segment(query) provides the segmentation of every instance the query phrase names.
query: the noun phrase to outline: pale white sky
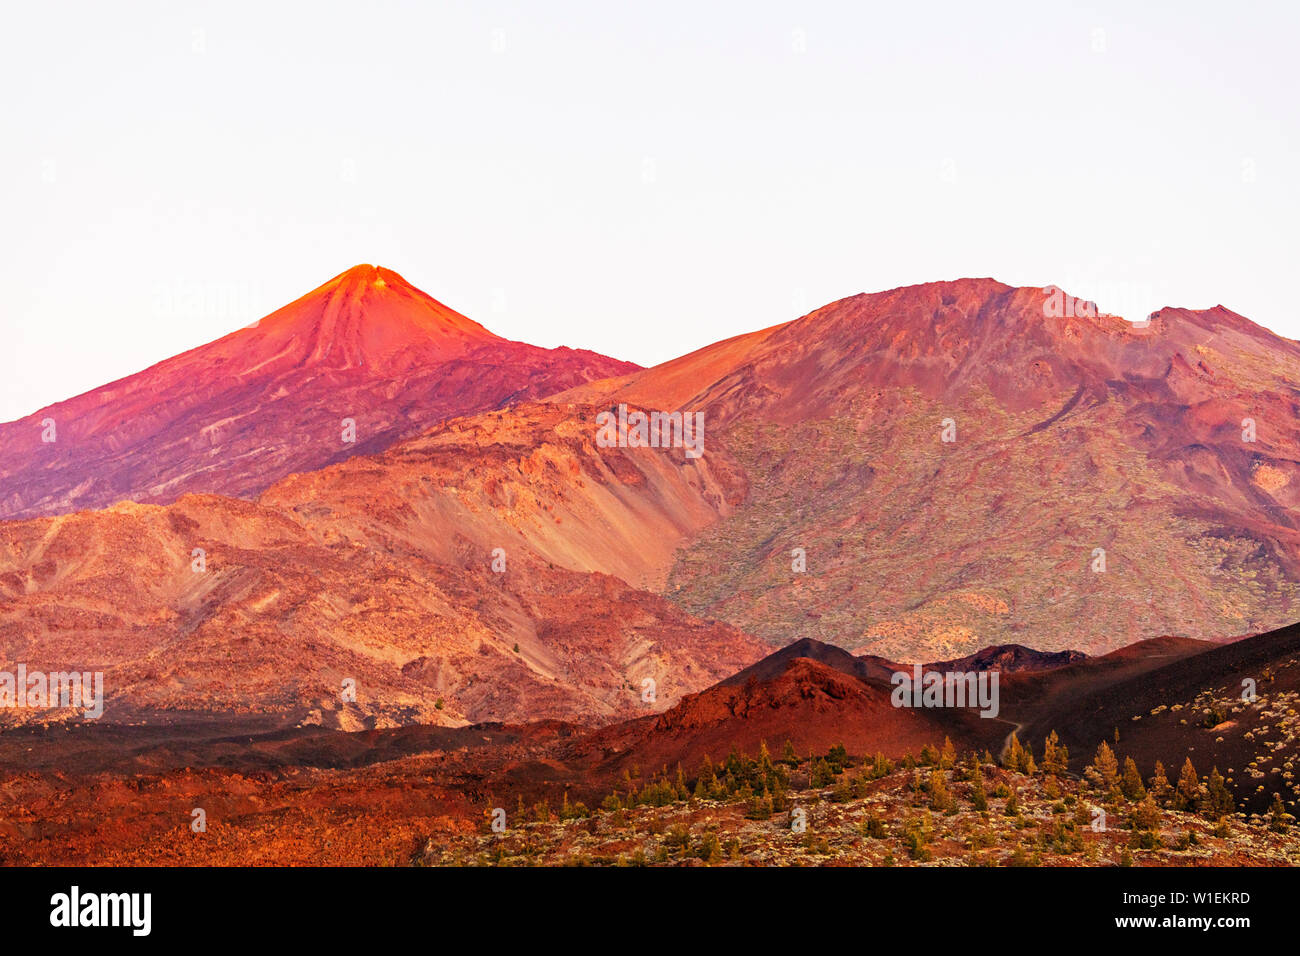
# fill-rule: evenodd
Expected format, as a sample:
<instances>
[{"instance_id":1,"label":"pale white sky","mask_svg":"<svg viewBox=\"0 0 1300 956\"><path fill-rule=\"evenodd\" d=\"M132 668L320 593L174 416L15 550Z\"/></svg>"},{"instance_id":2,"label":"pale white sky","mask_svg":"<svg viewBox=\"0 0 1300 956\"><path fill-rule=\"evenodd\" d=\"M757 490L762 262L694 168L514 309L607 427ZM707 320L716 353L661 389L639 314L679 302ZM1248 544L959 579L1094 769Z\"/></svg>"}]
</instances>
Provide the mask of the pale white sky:
<instances>
[{"instance_id":1,"label":"pale white sky","mask_svg":"<svg viewBox=\"0 0 1300 956\"><path fill-rule=\"evenodd\" d=\"M0 36L0 290L0 420L10 420L242 327L358 262L380 263L501 335L544 345L578 345L648 365L740 332L787 320L838 297L923 281L988 275L1016 285L1055 284L1135 319L1161 306L1228 306L1290 337L1300 337L1294 282L1300 210L1296 3L1140 3L1136 4L772 2L321 3L118 3L9 4Z\"/></svg>"}]
</instances>

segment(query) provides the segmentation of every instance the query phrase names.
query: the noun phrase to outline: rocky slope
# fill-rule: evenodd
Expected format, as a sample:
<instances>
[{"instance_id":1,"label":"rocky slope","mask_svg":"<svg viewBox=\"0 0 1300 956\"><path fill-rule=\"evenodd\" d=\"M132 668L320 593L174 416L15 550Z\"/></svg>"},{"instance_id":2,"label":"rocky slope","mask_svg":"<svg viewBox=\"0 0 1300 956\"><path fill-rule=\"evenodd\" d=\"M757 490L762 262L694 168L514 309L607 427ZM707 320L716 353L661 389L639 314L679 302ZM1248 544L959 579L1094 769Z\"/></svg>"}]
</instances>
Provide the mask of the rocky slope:
<instances>
[{"instance_id":1,"label":"rocky slope","mask_svg":"<svg viewBox=\"0 0 1300 956\"><path fill-rule=\"evenodd\" d=\"M1300 347L1226 310L1164 310L1139 329L1054 292L964 279L835 302L792 323L728 340L660 366L444 422L390 447L282 478L252 502L216 495L187 496L163 508L127 503L99 512L0 524L0 646L6 661L110 669L117 703L176 709L264 708L347 727L369 721L569 718L598 721L644 713L640 681L656 681L655 711L760 659L762 646L812 637L888 662L962 660L991 645L1094 654L1164 635L1215 639L1267 630L1300 615L1295 471L1300 460ZM423 330L440 369L490 334L400 287L390 272L352 272L250 331L263 354L290 348L284 374L303 366L419 378L421 356L355 317L396 295L401 328ZM675 448L603 447L596 416L618 403L704 412L707 428L702 458ZM293 330L310 313L320 334L309 349ZM339 699L342 679L357 680L358 700ZM1024 652L1002 647L997 663L1009 669ZM245 375L263 367L232 354ZM202 549L207 570L193 572L194 550Z\"/></svg>"},{"instance_id":2,"label":"rocky slope","mask_svg":"<svg viewBox=\"0 0 1300 956\"><path fill-rule=\"evenodd\" d=\"M637 366L583 350L545 349L501 338L416 289L391 270L365 265L352 268L255 324L126 378L0 426L0 518L20 518L105 507L121 500L164 503L192 491L249 497L290 472L312 470L359 453L373 453L445 419L559 391L587 381L630 372Z\"/></svg>"},{"instance_id":3,"label":"rocky slope","mask_svg":"<svg viewBox=\"0 0 1300 956\"><path fill-rule=\"evenodd\" d=\"M1166 633L1214 639L1269 630L1300 617L1300 535L1295 518L1300 492L1300 347L1220 306L1205 311L1165 308L1137 327L1054 289L1013 288L986 278L926 284L840 300L783 326L731 340L652 369L580 387L553 400L620 401L705 412L709 458L725 458L748 487L745 502L682 549L665 592L692 613L717 616L781 646L806 635L904 662L962 657L989 645L1017 643L1041 650L1102 652Z\"/></svg>"},{"instance_id":4,"label":"rocky slope","mask_svg":"<svg viewBox=\"0 0 1300 956\"><path fill-rule=\"evenodd\" d=\"M495 466L445 473L442 440L455 441L454 425L389 453L284 482L255 503L212 495L188 495L167 507L125 503L106 510L0 524L0 669L104 671L109 717L123 721L142 711L271 712L342 727L409 722L456 723L560 717L591 721L663 710L684 693L704 688L761 656L763 645L729 625L693 618L663 599L610 574L566 567L554 560L568 516L579 530L585 509L545 495L544 485L527 474L556 465L582 473L584 493L597 501L618 501L627 485L657 487L694 503L697 524L719 506L693 465L670 467L644 450L594 450L538 421L528 441L516 446L482 439L473 446ZM625 517L629 568L649 567L635 546L656 515L631 511ZM688 519L664 512L661 533ZM6 722L33 716L35 711L7 710ZM591 525L589 540L610 543Z\"/></svg>"}]
</instances>

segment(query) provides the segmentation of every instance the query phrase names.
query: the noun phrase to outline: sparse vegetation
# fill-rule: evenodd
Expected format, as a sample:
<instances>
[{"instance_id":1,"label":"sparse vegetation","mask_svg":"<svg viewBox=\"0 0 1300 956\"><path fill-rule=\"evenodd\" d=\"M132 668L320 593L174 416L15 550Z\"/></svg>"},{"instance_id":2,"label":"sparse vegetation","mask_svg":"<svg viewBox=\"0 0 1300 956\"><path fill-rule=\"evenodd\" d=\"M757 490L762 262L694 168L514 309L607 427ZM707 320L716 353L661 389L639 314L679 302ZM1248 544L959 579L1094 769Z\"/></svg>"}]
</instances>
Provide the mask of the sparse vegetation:
<instances>
[{"instance_id":1,"label":"sparse vegetation","mask_svg":"<svg viewBox=\"0 0 1300 956\"><path fill-rule=\"evenodd\" d=\"M999 767L989 755L961 754L948 741L893 762L880 754L854 759L840 746L824 754L772 761L765 744L756 758L734 748L721 765L704 758L694 774L664 769L644 779L635 767L625 772L622 787L606 795L595 813L565 794L558 814L544 801L518 805L515 828L501 835L487 830L437 847L431 840L418 857L421 864L704 865L744 864L799 865L839 862L863 865L934 864L1029 866L1087 863L1183 865L1241 859L1277 864L1300 862L1300 849L1288 835L1293 818L1278 795L1266 820L1234 811L1231 794L1217 766L1204 781L1186 759L1176 787L1170 787L1158 763L1147 786L1131 756L1120 757L1104 742L1081 779L1067 774L1065 753L1055 733L1044 742L1042 761L1035 761L1032 749L1012 739ZM990 791L1003 805L990 813Z\"/></svg>"}]
</instances>

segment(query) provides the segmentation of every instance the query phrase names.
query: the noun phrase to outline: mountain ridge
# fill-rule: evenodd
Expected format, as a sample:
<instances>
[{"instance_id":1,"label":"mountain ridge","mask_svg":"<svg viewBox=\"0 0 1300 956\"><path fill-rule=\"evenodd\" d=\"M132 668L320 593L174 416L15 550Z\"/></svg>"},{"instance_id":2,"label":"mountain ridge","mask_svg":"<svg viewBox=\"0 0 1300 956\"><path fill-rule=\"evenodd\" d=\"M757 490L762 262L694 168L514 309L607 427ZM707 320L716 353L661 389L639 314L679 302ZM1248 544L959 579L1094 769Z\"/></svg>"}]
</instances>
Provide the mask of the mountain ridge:
<instances>
[{"instance_id":1,"label":"mountain ridge","mask_svg":"<svg viewBox=\"0 0 1300 956\"><path fill-rule=\"evenodd\" d=\"M59 519L0 522L0 623L15 650L70 666L93 652L117 668L130 693L176 708L236 700L237 676L222 654L265 676L299 661L340 674L353 667L376 690L359 709L337 707L324 683L288 692L263 679L256 706L318 709L320 721L521 719L527 715L600 720L638 708L632 683L647 676L666 686L660 705L760 658L764 649L808 636L853 652L861 667L935 661L983 663L982 649L1020 645L1035 654L1100 654L1164 635L1210 640L1271 629L1300 613L1300 533L1290 512L1300 501L1300 351L1226 314L1154 317L1146 332L1102 316L1055 292L980 281L916 286L832 303L791 322L731 338L651 369L572 384L536 401L514 386L490 408L442 419L422 380L401 395L424 414L375 432L359 414L357 445L316 457L241 499L222 487L155 508L131 505ZM359 326L348 304L402 291L377 267L343 273L308 305L346 347L324 355L329 388L362 371L351 360L406 362L410 354ZM707 416L704 457L688 458L681 448L607 447L598 438L598 413L613 400L666 400ZM436 384L452 397L486 377L475 357L488 344L436 365ZM313 354L308 334L282 316L261 332ZM191 549L205 548L213 571L201 578L189 572ZM1244 416L1258 419L1257 441L1242 438Z\"/></svg>"},{"instance_id":2,"label":"mountain ridge","mask_svg":"<svg viewBox=\"0 0 1300 956\"><path fill-rule=\"evenodd\" d=\"M504 339L415 288L390 269L356 265L248 327L0 427L0 443L7 451L0 468L0 520L104 507L125 498L165 504L188 492L213 492L247 498L289 473L312 470L359 453L376 451L448 418L547 395L582 382L634 370L638 366L579 349L545 349Z\"/></svg>"}]
</instances>

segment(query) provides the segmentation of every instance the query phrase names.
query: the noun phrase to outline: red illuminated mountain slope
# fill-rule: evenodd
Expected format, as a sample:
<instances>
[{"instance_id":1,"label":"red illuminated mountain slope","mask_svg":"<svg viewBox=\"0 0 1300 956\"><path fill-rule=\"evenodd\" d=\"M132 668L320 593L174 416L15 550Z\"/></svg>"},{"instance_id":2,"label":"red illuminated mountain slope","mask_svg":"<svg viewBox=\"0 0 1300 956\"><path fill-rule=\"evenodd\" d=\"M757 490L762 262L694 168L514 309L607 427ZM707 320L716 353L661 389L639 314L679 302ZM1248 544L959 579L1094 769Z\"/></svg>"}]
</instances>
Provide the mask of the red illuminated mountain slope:
<instances>
[{"instance_id":1,"label":"red illuminated mountain slope","mask_svg":"<svg viewBox=\"0 0 1300 956\"><path fill-rule=\"evenodd\" d=\"M500 338L415 288L391 270L365 265L352 268L256 324L116 382L0 426L0 518L17 518L104 507L124 499L164 503L190 491L248 497L289 473L315 469L358 453L374 452L450 417L496 408L510 401L541 397L587 381L633 371L636 366L579 349L545 349ZM345 441L345 418L355 422L355 441ZM45 421L53 420L53 442L41 440L50 433Z\"/></svg>"}]
</instances>

